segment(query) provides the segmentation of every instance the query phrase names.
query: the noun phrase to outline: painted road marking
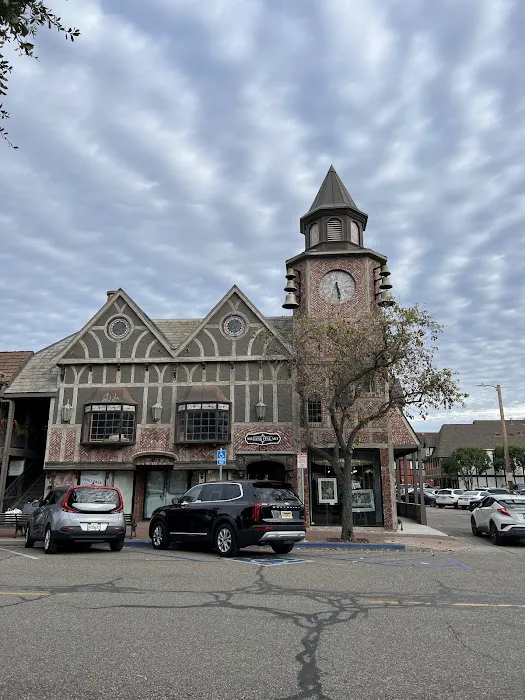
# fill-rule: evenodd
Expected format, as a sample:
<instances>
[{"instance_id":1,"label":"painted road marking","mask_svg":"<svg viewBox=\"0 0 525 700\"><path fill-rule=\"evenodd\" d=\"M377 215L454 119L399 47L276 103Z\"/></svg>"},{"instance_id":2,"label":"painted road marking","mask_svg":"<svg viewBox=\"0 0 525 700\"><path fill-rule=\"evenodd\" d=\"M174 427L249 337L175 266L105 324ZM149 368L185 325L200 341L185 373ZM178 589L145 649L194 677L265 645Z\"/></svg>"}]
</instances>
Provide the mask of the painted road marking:
<instances>
[{"instance_id":1,"label":"painted road marking","mask_svg":"<svg viewBox=\"0 0 525 700\"><path fill-rule=\"evenodd\" d=\"M35 560L39 560L41 558L30 555L14 551L11 549L4 548L0 548L0 551L4 551L18 556L22 556L31 559Z\"/></svg>"},{"instance_id":2,"label":"painted road marking","mask_svg":"<svg viewBox=\"0 0 525 700\"><path fill-rule=\"evenodd\" d=\"M0 591L0 595L15 596L28 596L32 597L37 596L42 596L46 597L51 595L51 593L47 591L32 592L4 591Z\"/></svg>"},{"instance_id":3,"label":"painted road marking","mask_svg":"<svg viewBox=\"0 0 525 700\"><path fill-rule=\"evenodd\" d=\"M241 557L232 559L232 561L236 561L242 563L253 564L261 566L275 566L293 564L299 564L312 563L308 560L296 559L288 559L280 558L270 559L244 558Z\"/></svg>"},{"instance_id":4,"label":"painted road marking","mask_svg":"<svg viewBox=\"0 0 525 700\"><path fill-rule=\"evenodd\" d=\"M387 566L403 568L407 568L422 567L431 569L440 568L459 568L470 571L472 567L454 558L447 555L440 555L436 554L432 556L425 554L419 556L415 555L400 555L396 558L390 558L386 559L378 555L363 556L358 558L340 557L333 560L342 561L347 561L351 563L357 563L381 566Z\"/></svg>"},{"instance_id":5,"label":"painted road marking","mask_svg":"<svg viewBox=\"0 0 525 700\"><path fill-rule=\"evenodd\" d=\"M435 607L464 607L487 608L525 608L525 604L495 603L486 603L466 602L454 603L443 601L445 602L408 601L392 600L366 600L367 605L386 605L397 606L420 605Z\"/></svg>"}]
</instances>

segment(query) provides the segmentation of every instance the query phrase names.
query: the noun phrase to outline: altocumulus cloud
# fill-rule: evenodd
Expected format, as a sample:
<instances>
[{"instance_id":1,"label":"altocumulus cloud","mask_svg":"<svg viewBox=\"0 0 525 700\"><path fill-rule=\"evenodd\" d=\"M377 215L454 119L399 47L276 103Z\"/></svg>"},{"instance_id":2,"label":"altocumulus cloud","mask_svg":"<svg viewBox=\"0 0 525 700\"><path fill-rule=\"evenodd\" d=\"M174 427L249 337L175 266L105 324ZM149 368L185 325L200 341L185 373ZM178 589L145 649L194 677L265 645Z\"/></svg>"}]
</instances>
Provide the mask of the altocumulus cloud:
<instances>
[{"instance_id":1,"label":"altocumulus cloud","mask_svg":"<svg viewBox=\"0 0 525 700\"><path fill-rule=\"evenodd\" d=\"M508 417L525 417L523 365L525 345L521 309L525 300L523 231L525 222L525 101L520 85L525 53L525 4L519 0L439 0L308 0L300 3L271 0L106 0L49 0L66 24L80 27L83 36L73 45L46 31L38 37L38 62L15 60L8 101L12 119L8 129L19 150L0 150L1 307L1 349L39 348L78 329L103 304L106 289L123 286L151 317L190 317L203 315L236 282L265 314L281 314L283 262L302 248L297 219L307 210L331 161L360 207L370 214L366 244L388 255L397 295L403 303L422 302L446 328L440 344L440 362L458 370L463 389L471 394L466 409L436 415L416 427L430 429L444 421L496 417L496 393L475 387L482 382L503 384Z\"/></svg>"}]
</instances>

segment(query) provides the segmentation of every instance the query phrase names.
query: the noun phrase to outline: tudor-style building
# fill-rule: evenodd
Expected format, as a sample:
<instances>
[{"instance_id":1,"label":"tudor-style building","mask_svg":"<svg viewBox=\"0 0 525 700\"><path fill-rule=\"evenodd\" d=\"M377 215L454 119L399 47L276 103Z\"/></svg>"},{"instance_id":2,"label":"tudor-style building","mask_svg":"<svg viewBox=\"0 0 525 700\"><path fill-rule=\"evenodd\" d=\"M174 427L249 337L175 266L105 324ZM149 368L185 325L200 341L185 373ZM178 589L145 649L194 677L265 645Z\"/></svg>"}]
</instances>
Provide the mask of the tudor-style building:
<instances>
[{"instance_id":1,"label":"tudor-style building","mask_svg":"<svg viewBox=\"0 0 525 700\"><path fill-rule=\"evenodd\" d=\"M235 285L203 319L153 320L121 289L107 293L105 304L78 333L34 354L4 394L16 402L26 398L50 402L45 459L46 488L59 484L105 483L120 487L127 508L137 519L148 518L154 509L180 495L196 483L224 478L268 478L292 480L305 500L312 525L337 524L341 516L329 466L306 454L305 431L287 357L285 337L293 322L293 315L265 318ZM300 220L306 250L286 262L287 292L285 308L309 314L321 314L336 306L353 316L372 309L381 298L388 302L384 256L364 247L363 236L368 216L359 210L332 166L309 212ZM418 440L400 411L387 418L368 428L355 455L355 489L360 492L360 506L355 513L356 524L395 526L395 458L417 450ZM335 439L322 406L311 406L308 435L314 435L315 444L331 449ZM367 400L374 401L378 389L372 386ZM225 459L225 466L218 466L218 454ZM269 342L278 351L267 352Z\"/></svg>"}]
</instances>

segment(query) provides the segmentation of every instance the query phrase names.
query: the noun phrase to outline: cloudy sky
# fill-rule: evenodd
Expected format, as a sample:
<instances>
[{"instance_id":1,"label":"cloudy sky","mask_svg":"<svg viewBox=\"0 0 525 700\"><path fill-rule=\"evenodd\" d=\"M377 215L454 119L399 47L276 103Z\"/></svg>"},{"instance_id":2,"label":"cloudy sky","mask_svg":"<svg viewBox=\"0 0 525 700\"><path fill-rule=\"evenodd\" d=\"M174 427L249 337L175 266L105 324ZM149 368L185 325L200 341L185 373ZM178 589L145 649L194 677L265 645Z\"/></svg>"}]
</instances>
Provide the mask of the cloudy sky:
<instances>
[{"instance_id":1,"label":"cloudy sky","mask_svg":"<svg viewBox=\"0 0 525 700\"><path fill-rule=\"evenodd\" d=\"M80 328L105 301L105 290L122 286L152 318L203 316L235 282L266 315L282 314L284 260L300 251L299 217L307 211L331 162L360 208L370 214L365 244L389 256L395 293L402 303L422 302L444 326L439 362L458 370L462 388L470 394L467 408L437 415L415 427L430 430L445 422L497 417L496 391L475 386L482 382L502 384L508 417L525 417L524 347L525 111L522 70L525 60L525 2L519 0L141 0L49 0L66 25L80 28L82 37L73 44L46 30L36 40L39 62L16 58L7 101L10 137L20 148L15 152L0 142L0 250L1 276L0 349L38 349Z\"/></svg>"}]
</instances>

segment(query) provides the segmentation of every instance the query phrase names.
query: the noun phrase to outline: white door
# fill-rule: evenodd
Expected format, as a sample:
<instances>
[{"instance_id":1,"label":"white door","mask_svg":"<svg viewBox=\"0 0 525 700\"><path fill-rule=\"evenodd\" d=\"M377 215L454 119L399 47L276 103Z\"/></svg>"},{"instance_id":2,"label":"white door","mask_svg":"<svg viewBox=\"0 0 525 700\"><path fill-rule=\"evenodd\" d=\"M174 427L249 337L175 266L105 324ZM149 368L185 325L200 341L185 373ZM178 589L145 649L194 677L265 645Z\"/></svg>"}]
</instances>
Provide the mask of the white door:
<instances>
[{"instance_id":1,"label":"white door","mask_svg":"<svg viewBox=\"0 0 525 700\"><path fill-rule=\"evenodd\" d=\"M494 503L494 499L491 497L487 497L480 505L480 507L475 510L475 519L478 526L479 527L487 531L488 531L489 523L490 516L492 512L492 504Z\"/></svg>"}]
</instances>

